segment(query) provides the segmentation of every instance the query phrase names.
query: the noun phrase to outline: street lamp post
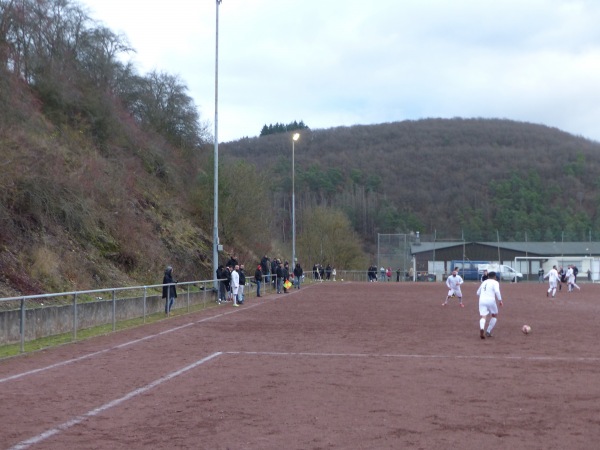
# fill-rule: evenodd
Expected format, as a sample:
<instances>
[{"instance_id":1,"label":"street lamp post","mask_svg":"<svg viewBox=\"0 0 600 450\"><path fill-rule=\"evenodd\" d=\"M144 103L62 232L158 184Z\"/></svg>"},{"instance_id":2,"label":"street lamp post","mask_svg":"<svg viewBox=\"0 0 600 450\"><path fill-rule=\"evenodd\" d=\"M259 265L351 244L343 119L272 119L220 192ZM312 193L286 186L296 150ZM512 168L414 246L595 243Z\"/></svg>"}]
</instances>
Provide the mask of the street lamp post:
<instances>
[{"instance_id":1,"label":"street lamp post","mask_svg":"<svg viewBox=\"0 0 600 450\"><path fill-rule=\"evenodd\" d=\"M216 24L215 39L216 43L215 50L215 97L214 140L214 192L213 215L213 266L214 288L218 291L218 282L216 274L218 266L219 237L218 234L218 59L219 51L219 6L222 0L216 0Z\"/></svg>"},{"instance_id":2,"label":"street lamp post","mask_svg":"<svg viewBox=\"0 0 600 450\"><path fill-rule=\"evenodd\" d=\"M294 133L292 137L292 267L295 268L296 262L296 234L295 211L295 142L299 139L300 135L299 133Z\"/></svg>"}]
</instances>

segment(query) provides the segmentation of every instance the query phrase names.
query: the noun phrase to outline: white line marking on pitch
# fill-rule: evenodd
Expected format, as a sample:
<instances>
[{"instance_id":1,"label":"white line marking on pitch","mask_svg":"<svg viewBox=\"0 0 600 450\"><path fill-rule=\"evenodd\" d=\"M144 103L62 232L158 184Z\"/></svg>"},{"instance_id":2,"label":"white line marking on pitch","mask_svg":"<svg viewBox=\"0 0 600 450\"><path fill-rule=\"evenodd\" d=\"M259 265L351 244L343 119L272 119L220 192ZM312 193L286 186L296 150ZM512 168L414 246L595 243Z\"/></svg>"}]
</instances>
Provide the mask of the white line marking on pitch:
<instances>
[{"instance_id":1,"label":"white line marking on pitch","mask_svg":"<svg viewBox=\"0 0 600 450\"><path fill-rule=\"evenodd\" d=\"M211 360L218 356L222 355L222 352L216 352L183 368L164 376L145 386L130 392L124 396L85 413L44 432L38 435L21 442L7 450L24 450L74 426L79 424L88 418L93 417L134 397L150 390L165 382L170 380Z\"/></svg>"},{"instance_id":2,"label":"white line marking on pitch","mask_svg":"<svg viewBox=\"0 0 600 450\"><path fill-rule=\"evenodd\" d=\"M21 373L10 376L4 378L0 378L0 383L2 383L21 378L41 372L66 365L74 363L100 355L110 351L122 348L142 342L151 339L162 336L166 334L184 329L188 327L221 317L246 310L264 304L260 303L258 304L254 304L242 309L237 309L225 312L193 322L179 326L137 339L126 342L110 348L108 348L79 357L63 361L47 366Z\"/></svg>"},{"instance_id":3,"label":"white line marking on pitch","mask_svg":"<svg viewBox=\"0 0 600 450\"><path fill-rule=\"evenodd\" d=\"M301 352L296 352L238 351L228 351L223 354L243 355L290 356L336 357L353 357L376 358L402 358L425 359L463 359L494 360L518 360L541 361L560 361L583 362L600 362L600 358L596 357L563 357L541 356L514 356L508 355L504 356L484 355L436 355L414 354L370 354L348 353L323 353Z\"/></svg>"}]
</instances>

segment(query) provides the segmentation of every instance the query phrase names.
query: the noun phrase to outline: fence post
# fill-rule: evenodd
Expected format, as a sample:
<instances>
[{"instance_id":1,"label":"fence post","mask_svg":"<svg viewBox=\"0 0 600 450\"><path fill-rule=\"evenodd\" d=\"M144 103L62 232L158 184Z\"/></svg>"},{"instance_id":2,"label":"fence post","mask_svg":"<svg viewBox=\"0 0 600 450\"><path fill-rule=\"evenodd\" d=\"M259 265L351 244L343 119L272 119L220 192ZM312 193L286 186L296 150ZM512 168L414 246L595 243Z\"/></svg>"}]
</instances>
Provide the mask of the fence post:
<instances>
[{"instance_id":1,"label":"fence post","mask_svg":"<svg viewBox=\"0 0 600 450\"><path fill-rule=\"evenodd\" d=\"M187 311L189 314L190 310L190 285L188 284L186 285L187 295Z\"/></svg>"},{"instance_id":2,"label":"fence post","mask_svg":"<svg viewBox=\"0 0 600 450\"><path fill-rule=\"evenodd\" d=\"M77 341L77 325L78 321L77 320L77 294L76 292L73 296L73 341Z\"/></svg>"},{"instance_id":3,"label":"fence post","mask_svg":"<svg viewBox=\"0 0 600 450\"><path fill-rule=\"evenodd\" d=\"M25 336L25 299L23 298L21 299L20 312L20 349L21 353L24 353L25 349L24 350Z\"/></svg>"},{"instance_id":4,"label":"fence post","mask_svg":"<svg viewBox=\"0 0 600 450\"><path fill-rule=\"evenodd\" d=\"M116 290L113 289L112 294L112 313L113 325L112 323L113 333L116 329Z\"/></svg>"},{"instance_id":5,"label":"fence post","mask_svg":"<svg viewBox=\"0 0 600 450\"><path fill-rule=\"evenodd\" d=\"M146 323L147 309L147 288L148 287L144 286L143 307L143 321L144 325Z\"/></svg>"}]
</instances>

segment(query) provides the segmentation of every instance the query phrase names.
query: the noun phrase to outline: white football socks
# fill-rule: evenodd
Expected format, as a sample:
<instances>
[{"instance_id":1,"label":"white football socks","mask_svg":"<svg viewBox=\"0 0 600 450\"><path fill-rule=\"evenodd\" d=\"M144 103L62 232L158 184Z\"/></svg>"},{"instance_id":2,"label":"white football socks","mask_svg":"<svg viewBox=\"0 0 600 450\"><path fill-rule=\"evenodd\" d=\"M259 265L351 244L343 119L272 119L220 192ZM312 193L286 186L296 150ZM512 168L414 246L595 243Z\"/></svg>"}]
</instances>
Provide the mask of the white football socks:
<instances>
[{"instance_id":1,"label":"white football socks","mask_svg":"<svg viewBox=\"0 0 600 450\"><path fill-rule=\"evenodd\" d=\"M490 320L488 327L487 332L491 334L491 332L495 325L497 321L497 318L493 317Z\"/></svg>"}]
</instances>

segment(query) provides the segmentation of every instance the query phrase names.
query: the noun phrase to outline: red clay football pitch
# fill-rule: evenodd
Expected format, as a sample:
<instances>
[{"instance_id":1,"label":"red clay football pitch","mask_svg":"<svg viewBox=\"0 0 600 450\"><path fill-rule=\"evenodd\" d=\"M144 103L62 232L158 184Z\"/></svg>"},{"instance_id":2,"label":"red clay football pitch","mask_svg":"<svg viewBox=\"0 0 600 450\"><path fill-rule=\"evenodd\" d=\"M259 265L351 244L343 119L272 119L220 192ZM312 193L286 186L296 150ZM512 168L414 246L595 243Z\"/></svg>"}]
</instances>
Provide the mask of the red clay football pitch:
<instances>
[{"instance_id":1,"label":"red clay football pitch","mask_svg":"<svg viewBox=\"0 0 600 450\"><path fill-rule=\"evenodd\" d=\"M560 292L555 299L545 297L547 284L501 284L504 303L492 338L480 340L476 282L463 285L465 308L460 308L454 298L448 307L441 307L447 291L442 283L356 283L332 282L306 286L290 293L250 299L240 308L223 305L161 322L28 355L0 360L0 449L304 449L596 449L600 440L600 353L598 323L600 316L600 285L585 284L575 293ZM524 323L533 327L530 336L520 332Z\"/></svg>"}]
</instances>

